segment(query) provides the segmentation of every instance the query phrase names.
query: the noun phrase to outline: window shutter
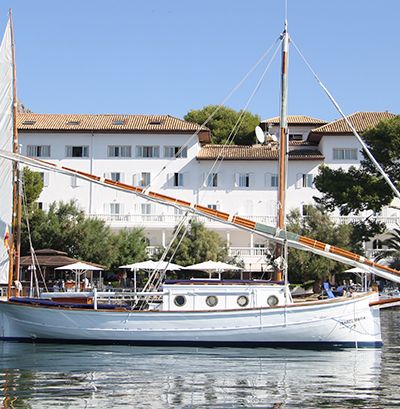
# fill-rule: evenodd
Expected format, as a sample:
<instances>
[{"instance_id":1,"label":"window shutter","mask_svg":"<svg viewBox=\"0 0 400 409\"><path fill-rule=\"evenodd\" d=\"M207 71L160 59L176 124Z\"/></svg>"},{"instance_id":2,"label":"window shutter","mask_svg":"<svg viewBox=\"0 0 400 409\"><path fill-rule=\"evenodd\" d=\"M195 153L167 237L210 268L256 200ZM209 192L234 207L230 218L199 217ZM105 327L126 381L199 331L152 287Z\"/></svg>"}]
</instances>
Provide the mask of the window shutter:
<instances>
[{"instance_id":1,"label":"window shutter","mask_svg":"<svg viewBox=\"0 0 400 409\"><path fill-rule=\"evenodd\" d=\"M307 177L307 187L308 187L312 188L313 186L314 180L314 176L312 174L308 174Z\"/></svg>"},{"instance_id":2,"label":"window shutter","mask_svg":"<svg viewBox=\"0 0 400 409\"><path fill-rule=\"evenodd\" d=\"M66 146L66 157L72 157L72 146Z\"/></svg>"},{"instance_id":3,"label":"window shutter","mask_svg":"<svg viewBox=\"0 0 400 409\"><path fill-rule=\"evenodd\" d=\"M153 151L154 155L153 156L158 158L159 156L160 158L160 148L159 146L155 146L153 147Z\"/></svg>"},{"instance_id":4,"label":"window shutter","mask_svg":"<svg viewBox=\"0 0 400 409\"><path fill-rule=\"evenodd\" d=\"M43 186L45 187L49 186L49 174L48 172L44 172L43 175Z\"/></svg>"},{"instance_id":5,"label":"window shutter","mask_svg":"<svg viewBox=\"0 0 400 409\"><path fill-rule=\"evenodd\" d=\"M296 189L298 189L302 188L303 184L303 174L297 174L296 187Z\"/></svg>"},{"instance_id":6,"label":"window shutter","mask_svg":"<svg viewBox=\"0 0 400 409\"><path fill-rule=\"evenodd\" d=\"M184 186L184 182L185 178L183 173L179 173L178 176L178 182L179 186L183 187Z\"/></svg>"},{"instance_id":7,"label":"window shutter","mask_svg":"<svg viewBox=\"0 0 400 409\"><path fill-rule=\"evenodd\" d=\"M239 176L241 176L237 173L235 173L234 176L234 185L235 187L239 187Z\"/></svg>"},{"instance_id":8,"label":"window shutter","mask_svg":"<svg viewBox=\"0 0 400 409\"><path fill-rule=\"evenodd\" d=\"M111 174L109 173L104 173L104 178L107 179L111 179Z\"/></svg>"},{"instance_id":9,"label":"window shutter","mask_svg":"<svg viewBox=\"0 0 400 409\"><path fill-rule=\"evenodd\" d=\"M143 157L143 147L141 146L136 146L136 157Z\"/></svg>"},{"instance_id":10,"label":"window shutter","mask_svg":"<svg viewBox=\"0 0 400 409\"><path fill-rule=\"evenodd\" d=\"M120 172L120 182L123 183L124 183L124 173Z\"/></svg>"},{"instance_id":11,"label":"window shutter","mask_svg":"<svg viewBox=\"0 0 400 409\"><path fill-rule=\"evenodd\" d=\"M265 187L272 187L272 174L270 173L265 173Z\"/></svg>"},{"instance_id":12,"label":"window shutter","mask_svg":"<svg viewBox=\"0 0 400 409\"><path fill-rule=\"evenodd\" d=\"M167 186L169 187L173 187L174 185L174 175L173 173L169 173L167 176Z\"/></svg>"}]
</instances>

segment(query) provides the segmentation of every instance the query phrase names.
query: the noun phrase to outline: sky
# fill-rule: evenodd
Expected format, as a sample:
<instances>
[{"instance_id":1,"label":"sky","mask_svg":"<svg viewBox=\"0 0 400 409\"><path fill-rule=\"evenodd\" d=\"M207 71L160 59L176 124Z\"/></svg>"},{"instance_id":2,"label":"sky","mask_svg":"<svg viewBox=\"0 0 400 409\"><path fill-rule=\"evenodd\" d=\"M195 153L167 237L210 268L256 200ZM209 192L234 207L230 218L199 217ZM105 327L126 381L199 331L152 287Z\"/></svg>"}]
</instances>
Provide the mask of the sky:
<instances>
[{"instance_id":1,"label":"sky","mask_svg":"<svg viewBox=\"0 0 400 409\"><path fill-rule=\"evenodd\" d=\"M15 31L18 94L25 106L38 113L106 113L129 114L166 114L182 117L190 110L221 103L259 59L276 41L282 31L285 11L284 0L3 0L0 5L0 31L5 29L9 8L12 8ZM387 111L400 114L400 71L399 34L400 0L288 0L289 32L293 41L347 114L359 111ZM291 44L289 62L289 114L300 114L330 120L340 117ZM254 97L250 98L271 57L270 53L240 88L225 104L237 110L245 108L263 119L279 115L279 56L278 52Z\"/></svg>"}]
</instances>

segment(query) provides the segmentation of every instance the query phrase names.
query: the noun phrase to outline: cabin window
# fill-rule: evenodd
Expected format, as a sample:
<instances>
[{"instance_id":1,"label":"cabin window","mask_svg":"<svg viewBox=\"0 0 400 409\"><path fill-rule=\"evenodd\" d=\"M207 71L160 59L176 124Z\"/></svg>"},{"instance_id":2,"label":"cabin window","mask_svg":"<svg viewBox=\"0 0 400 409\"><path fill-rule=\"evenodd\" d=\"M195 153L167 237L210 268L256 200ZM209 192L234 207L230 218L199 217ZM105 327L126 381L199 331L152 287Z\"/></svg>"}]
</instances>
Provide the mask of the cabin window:
<instances>
[{"instance_id":1,"label":"cabin window","mask_svg":"<svg viewBox=\"0 0 400 409\"><path fill-rule=\"evenodd\" d=\"M174 298L174 303L176 306L181 307L185 305L186 301L186 297L181 295L179 295Z\"/></svg>"},{"instance_id":2,"label":"cabin window","mask_svg":"<svg viewBox=\"0 0 400 409\"><path fill-rule=\"evenodd\" d=\"M249 298L246 296L242 295L237 298L237 304L241 307L246 307L249 303Z\"/></svg>"},{"instance_id":3,"label":"cabin window","mask_svg":"<svg viewBox=\"0 0 400 409\"><path fill-rule=\"evenodd\" d=\"M272 307L276 306L279 302L278 296L277 298L275 295L270 295L272 296L269 296L267 300L267 304L271 307Z\"/></svg>"},{"instance_id":4,"label":"cabin window","mask_svg":"<svg viewBox=\"0 0 400 409\"><path fill-rule=\"evenodd\" d=\"M353 148L334 148L333 151L333 160L358 160L357 149Z\"/></svg>"},{"instance_id":5,"label":"cabin window","mask_svg":"<svg viewBox=\"0 0 400 409\"><path fill-rule=\"evenodd\" d=\"M215 307L218 303L218 298L215 296L208 296L206 299L206 304L210 307Z\"/></svg>"},{"instance_id":6,"label":"cabin window","mask_svg":"<svg viewBox=\"0 0 400 409\"><path fill-rule=\"evenodd\" d=\"M164 146L164 157L169 158L186 158L187 156L187 147L177 146Z\"/></svg>"},{"instance_id":7,"label":"cabin window","mask_svg":"<svg viewBox=\"0 0 400 409\"><path fill-rule=\"evenodd\" d=\"M89 146L66 146L66 157L85 157L85 158L89 157Z\"/></svg>"},{"instance_id":8,"label":"cabin window","mask_svg":"<svg viewBox=\"0 0 400 409\"><path fill-rule=\"evenodd\" d=\"M130 157L132 156L131 151L131 146L127 145L121 145L117 146L113 145L109 145L108 148L108 157Z\"/></svg>"}]
</instances>

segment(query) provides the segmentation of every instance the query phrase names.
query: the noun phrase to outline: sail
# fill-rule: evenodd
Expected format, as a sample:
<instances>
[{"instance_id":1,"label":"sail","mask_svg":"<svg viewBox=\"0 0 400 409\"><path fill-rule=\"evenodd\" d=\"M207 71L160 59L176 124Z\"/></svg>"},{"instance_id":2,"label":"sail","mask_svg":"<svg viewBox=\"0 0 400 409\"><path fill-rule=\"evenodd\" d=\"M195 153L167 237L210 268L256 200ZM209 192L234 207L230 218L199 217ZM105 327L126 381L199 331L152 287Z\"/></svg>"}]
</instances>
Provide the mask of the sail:
<instances>
[{"instance_id":1,"label":"sail","mask_svg":"<svg viewBox=\"0 0 400 409\"><path fill-rule=\"evenodd\" d=\"M1 149L11 152L13 151L13 118L12 114L13 98L13 73L11 31L11 23L9 19L0 47L0 145ZM0 183L1 189L0 212L0 284L4 284L8 282L9 259L9 235L11 231L13 184L13 165L11 161L0 158Z\"/></svg>"}]
</instances>

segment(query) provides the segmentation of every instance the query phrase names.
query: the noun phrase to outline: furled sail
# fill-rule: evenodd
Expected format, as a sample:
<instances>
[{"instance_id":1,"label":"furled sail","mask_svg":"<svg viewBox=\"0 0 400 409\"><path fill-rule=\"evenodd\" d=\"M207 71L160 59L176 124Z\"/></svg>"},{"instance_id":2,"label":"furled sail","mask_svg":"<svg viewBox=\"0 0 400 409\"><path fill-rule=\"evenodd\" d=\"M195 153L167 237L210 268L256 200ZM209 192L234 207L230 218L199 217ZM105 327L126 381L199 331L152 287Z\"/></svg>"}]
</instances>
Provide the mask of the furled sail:
<instances>
[{"instance_id":1,"label":"furled sail","mask_svg":"<svg viewBox=\"0 0 400 409\"><path fill-rule=\"evenodd\" d=\"M1 149L9 152L13 152L13 117L12 113L13 105L13 69L12 56L11 33L11 23L9 19L0 47L0 145ZM0 284L4 284L8 282L9 261L9 245L11 230L13 191L13 165L11 161L0 158L0 183L1 189L0 212Z\"/></svg>"},{"instance_id":2,"label":"furled sail","mask_svg":"<svg viewBox=\"0 0 400 409\"><path fill-rule=\"evenodd\" d=\"M323 256L327 258L360 268L367 272L375 274L381 277L395 282L400 283L400 271L391 268L351 252L313 239L259 223L236 215L231 215L227 213L209 208L198 204L192 203L137 187L122 183L56 164L25 156L0 150L0 157L12 161L17 161L24 164L41 169L50 170L67 175L74 176L98 184L122 191L132 193L140 197L165 205L177 207L214 220L245 230L255 233L275 242L280 243L286 241L289 247L295 248Z\"/></svg>"}]
</instances>

